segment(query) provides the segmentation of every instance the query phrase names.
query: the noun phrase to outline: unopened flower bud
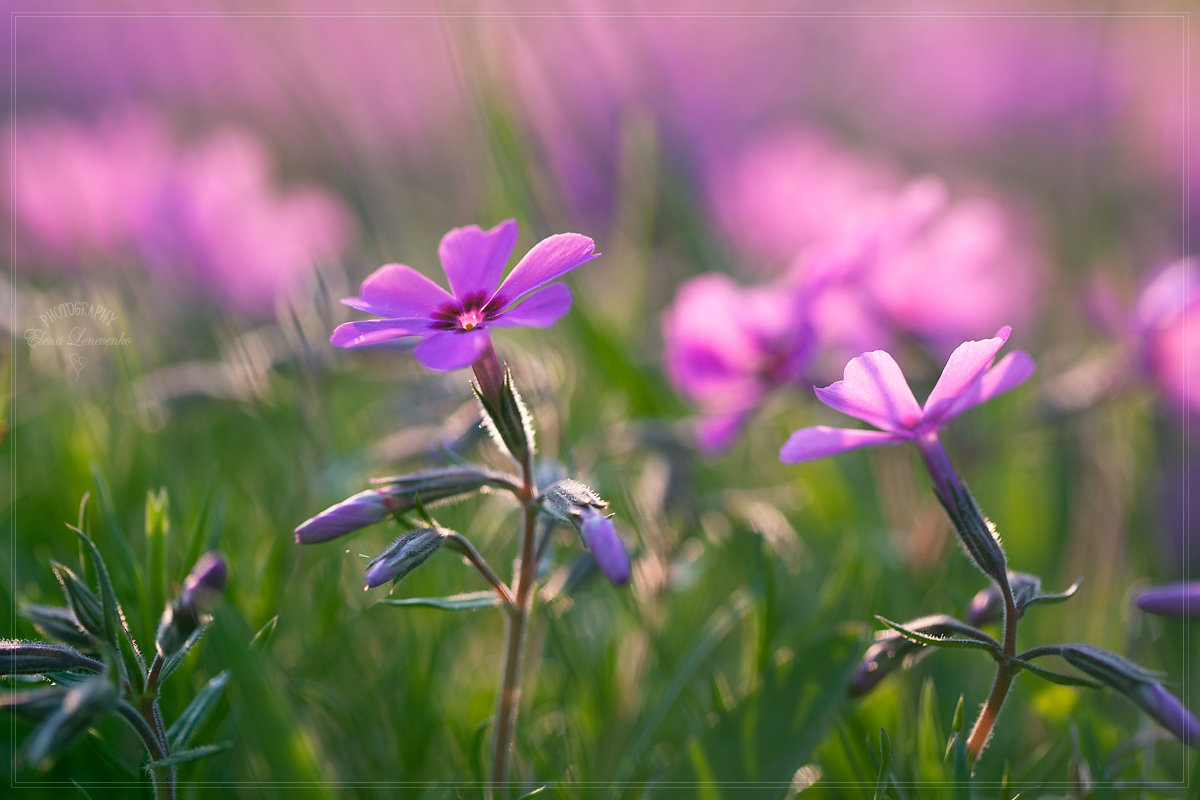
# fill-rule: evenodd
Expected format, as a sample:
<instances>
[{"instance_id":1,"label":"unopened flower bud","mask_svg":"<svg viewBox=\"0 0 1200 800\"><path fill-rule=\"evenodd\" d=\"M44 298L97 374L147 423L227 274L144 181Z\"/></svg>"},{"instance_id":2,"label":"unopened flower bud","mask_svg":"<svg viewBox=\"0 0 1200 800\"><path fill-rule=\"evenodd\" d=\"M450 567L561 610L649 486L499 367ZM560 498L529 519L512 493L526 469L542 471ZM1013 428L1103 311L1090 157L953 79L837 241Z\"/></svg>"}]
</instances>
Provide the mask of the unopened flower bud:
<instances>
[{"instance_id":1,"label":"unopened flower bud","mask_svg":"<svg viewBox=\"0 0 1200 800\"><path fill-rule=\"evenodd\" d=\"M1136 604L1142 610L1149 613L1180 618L1200 618L1200 582L1188 582L1154 587L1143 592L1136 598Z\"/></svg>"},{"instance_id":2,"label":"unopened flower bud","mask_svg":"<svg viewBox=\"0 0 1200 800\"><path fill-rule=\"evenodd\" d=\"M1182 703L1159 683L1158 675L1113 653L1086 644L1071 644L1058 647L1058 653L1074 667L1125 695L1173 735L1189 745L1194 744L1200 731L1200 724Z\"/></svg>"},{"instance_id":3,"label":"unopened flower bud","mask_svg":"<svg viewBox=\"0 0 1200 800\"><path fill-rule=\"evenodd\" d=\"M228 572L226 562L218 551L210 551L203 554L197 561L183 583L183 592L186 602L193 604L197 603L206 594L218 594L223 590L227 577Z\"/></svg>"},{"instance_id":4,"label":"unopened flower bud","mask_svg":"<svg viewBox=\"0 0 1200 800\"><path fill-rule=\"evenodd\" d=\"M0 640L0 675L28 675L81 670L99 672L104 668L101 663L74 650L67 646L20 640Z\"/></svg>"},{"instance_id":5,"label":"unopened flower bud","mask_svg":"<svg viewBox=\"0 0 1200 800\"><path fill-rule=\"evenodd\" d=\"M412 531L399 538L381 554L369 562L366 568L366 588L376 587L390 581L402 578L422 564L445 543L445 536L438 530L427 528Z\"/></svg>"},{"instance_id":6,"label":"unopened flower bud","mask_svg":"<svg viewBox=\"0 0 1200 800\"><path fill-rule=\"evenodd\" d=\"M1166 730L1188 745L1194 745L1200 732L1200 723L1179 700L1158 683L1149 683L1139 685L1129 693L1129 697Z\"/></svg>"},{"instance_id":7,"label":"unopened flower bud","mask_svg":"<svg viewBox=\"0 0 1200 800\"><path fill-rule=\"evenodd\" d=\"M581 513L582 520L580 531L585 544L592 553L599 567L609 581L618 586L627 583L630 575L630 565L628 556L611 519L596 509L589 508Z\"/></svg>"},{"instance_id":8,"label":"unopened flower bud","mask_svg":"<svg viewBox=\"0 0 1200 800\"><path fill-rule=\"evenodd\" d=\"M966 621L974 627L1001 620L1004 613L1004 603L1001 591L994 583L977 593L970 602L966 615ZM1019 617L1023 616L1024 611L1029 602L1041 592L1041 582L1038 577L1027 573L1009 572L1008 578Z\"/></svg>"},{"instance_id":9,"label":"unopened flower bud","mask_svg":"<svg viewBox=\"0 0 1200 800\"><path fill-rule=\"evenodd\" d=\"M550 514L560 520L571 524L580 534L585 546L591 551L600 569L614 585L623 585L628 581L630 572L629 558L611 520L604 512L609 504L583 483L570 479L564 479L553 484L543 492L543 508Z\"/></svg>"},{"instance_id":10,"label":"unopened flower bud","mask_svg":"<svg viewBox=\"0 0 1200 800\"><path fill-rule=\"evenodd\" d=\"M161 657L165 658L182 649L189 639L206 620L201 606L224 588L227 575L227 567L224 559L217 551L210 551L199 558L185 579L181 591L164 610L156 636L156 650Z\"/></svg>"},{"instance_id":11,"label":"unopened flower bud","mask_svg":"<svg viewBox=\"0 0 1200 800\"><path fill-rule=\"evenodd\" d=\"M391 514L386 493L381 490L371 489L359 493L329 508L306 521L295 529L295 541L299 544L309 544L322 542L334 539L386 519Z\"/></svg>"}]
</instances>

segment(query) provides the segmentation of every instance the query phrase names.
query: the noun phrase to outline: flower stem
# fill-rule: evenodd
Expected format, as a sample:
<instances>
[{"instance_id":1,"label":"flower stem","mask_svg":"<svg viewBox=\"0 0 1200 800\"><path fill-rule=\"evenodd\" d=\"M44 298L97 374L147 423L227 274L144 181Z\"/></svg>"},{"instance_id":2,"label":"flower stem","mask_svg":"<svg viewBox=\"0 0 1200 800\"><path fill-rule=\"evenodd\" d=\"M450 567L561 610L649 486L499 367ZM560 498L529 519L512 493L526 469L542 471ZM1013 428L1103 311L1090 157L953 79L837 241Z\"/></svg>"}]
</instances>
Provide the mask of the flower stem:
<instances>
[{"instance_id":1,"label":"flower stem","mask_svg":"<svg viewBox=\"0 0 1200 800\"><path fill-rule=\"evenodd\" d=\"M490 797L506 785L509 763L514 747L516 722L519 706L526 628L532 596L535 562L535 525L538 509L531 459L526 458L523 464L524 484L522 494L523 529L520 559L516 569L513 605L509 606L505 661L496 717L493 765L489 793Z\"/></svg>"},{"instance_id":2,"label":"flower stem","mask_svg":"<svg viewBox=\"0 0 1200 800\"><path fill-rule=\"evenodd\" d=\"M1004 658L999 662L992 688L981 712L972 729L967 742L967 753L972 763L978 760L990 737L995 723L1012 683L1015 673L1011 666L1011 659L1015 656L1016 648L1018 615L1011 587L1006 579L997 581L1004 600L1004 634L1002 644Z\"/></svg>"},{"instance_id":3,"label":"flower stem","mask_svg":"<svg viewBox=\"0 0 1200 800\"><path fill-rule=\"evenodd\" d=\"M485 560L468 539L455 532L451 532L446 536L458 550L492 587L510 611L515 609L515 600L508 586L501 581Z\"/></svg>"},{"instance_id":4,"label":"flower stem","mask_svg":"<svg viewBox=\"0 0 1200 800\"><path fill-rule=\"evenodd\" d=\"M945 503L952 505L955 501L956 490L961 484L935 429L917 437L915 441L921 457L933 481L934 490Z\"/></svg>"}]
</instances>

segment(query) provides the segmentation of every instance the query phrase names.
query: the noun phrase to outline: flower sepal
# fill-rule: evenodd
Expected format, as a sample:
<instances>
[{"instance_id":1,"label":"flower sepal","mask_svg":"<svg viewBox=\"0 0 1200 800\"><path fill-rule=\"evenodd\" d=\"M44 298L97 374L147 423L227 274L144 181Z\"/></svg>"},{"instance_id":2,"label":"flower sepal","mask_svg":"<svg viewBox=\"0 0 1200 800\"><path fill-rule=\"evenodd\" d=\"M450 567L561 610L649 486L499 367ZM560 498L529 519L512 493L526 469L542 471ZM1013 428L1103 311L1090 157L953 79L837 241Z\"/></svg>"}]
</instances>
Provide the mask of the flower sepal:
<instances>
[{"instance_id":1,"label":"flower sepal","mask_svg":"<svg viewBox=\"0 0 1200 800\"><path fill-rule=\"evenodd\" d=\"M532 417L515 385L510 369L505 364L503 381L498 398L488 398L479 385L473 383L472 387L483 409L483 422L498 447L507 452L520 464L527 463L535 450L535 437Z\"/></svg>"},{"instance_id":2,"label":"flower sepal","mask_svg":"<svg viewBox=\"0 0 1200 800\"><path fill-rule=\"evenodd\" d=\"M1005 556L995 527L982 512L965 484L951 482L947 488L951 496L944 498L941 493L935 492L953 524L964 549L971 560L982 572L1000 585L1008 581L1008 575Z\"/></svg>"}]
</instances>

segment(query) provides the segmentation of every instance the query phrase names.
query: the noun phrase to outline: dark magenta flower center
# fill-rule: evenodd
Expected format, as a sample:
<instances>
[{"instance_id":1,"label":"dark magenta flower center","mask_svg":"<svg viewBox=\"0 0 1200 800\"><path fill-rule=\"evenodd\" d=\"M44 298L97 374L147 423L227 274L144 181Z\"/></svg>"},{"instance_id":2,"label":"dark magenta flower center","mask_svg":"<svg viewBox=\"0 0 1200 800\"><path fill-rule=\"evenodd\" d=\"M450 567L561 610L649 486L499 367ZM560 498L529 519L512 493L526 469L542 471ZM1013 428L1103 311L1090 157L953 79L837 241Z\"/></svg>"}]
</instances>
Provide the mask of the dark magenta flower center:
<instances>
[{"instance_id":1,"label":"dark magenta flower center","mask_svg":"<svg viewBox=\"0 0 1200 800\"><path fill-rule=\"evenodd\" d=\"M432 315L433 321L431 327L436 330L463 332L469 331L499 317L507 299L497 294L489 298L485 292L473 292L461 299L441 305Z\"/></svg>"}]
</instances>

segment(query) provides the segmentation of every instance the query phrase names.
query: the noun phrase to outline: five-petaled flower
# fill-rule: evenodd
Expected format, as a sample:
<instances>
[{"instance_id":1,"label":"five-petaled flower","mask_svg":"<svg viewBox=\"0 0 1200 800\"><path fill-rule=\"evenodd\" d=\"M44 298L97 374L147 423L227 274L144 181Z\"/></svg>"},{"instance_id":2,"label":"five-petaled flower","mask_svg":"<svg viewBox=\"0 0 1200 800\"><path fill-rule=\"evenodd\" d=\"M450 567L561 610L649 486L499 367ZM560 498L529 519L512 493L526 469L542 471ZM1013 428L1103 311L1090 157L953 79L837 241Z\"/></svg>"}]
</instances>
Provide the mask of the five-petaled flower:
<instances>
[{"instance_id":1,"label":"five-petaled flower","mask_svg":"<svg viewBox=\"0 0 1200 800\"><path fill-rule=\"evenodd\" d=\"M500 283L500 276L514 248L518 232L516 222L510 219L486 231L475 225L450 230L441 241L438 254L449 282L450 292L407 265L387 264L363 281L360 296L342 300L347 306L379 316L383 319L344 323L335 330L330 342L341 347L359 347L407 337L421 338L413 354L422 365L435 370L453 370L470 366L490 350L489 327L549 327L569 310L572 298L566 285L546 286L567 272L598 256L592 239L576 233L555 234L537 243Z\"/></svg>"},{"instance_id":2,"label":"five-petaled flower","mask_svg":"<svg viewBox=\"0 0 1200 800\"><path fill-rule=\"evenodd\" d=\"M1012 328L1005 326L991 339L965 342L955 349L923 407L919 405L897 363L887 351L871 351L851 360L845 368L843 380L815 390L819 399L830 407L876 426L880 430L856 430L819 426L795 431L780 450L780 460L789 463L803 462L867 446L915 442L940 492L958 481L937 438L937 431L957 415L1023 382L1035 371L1035 363L1027 353L1014 350L993 366L993 360L1010 335Z\"/></svg>"}]
</instances>

